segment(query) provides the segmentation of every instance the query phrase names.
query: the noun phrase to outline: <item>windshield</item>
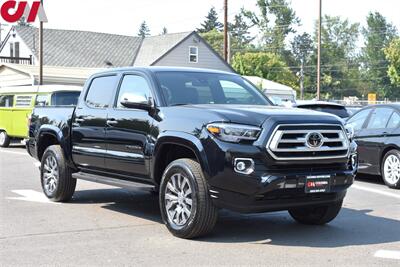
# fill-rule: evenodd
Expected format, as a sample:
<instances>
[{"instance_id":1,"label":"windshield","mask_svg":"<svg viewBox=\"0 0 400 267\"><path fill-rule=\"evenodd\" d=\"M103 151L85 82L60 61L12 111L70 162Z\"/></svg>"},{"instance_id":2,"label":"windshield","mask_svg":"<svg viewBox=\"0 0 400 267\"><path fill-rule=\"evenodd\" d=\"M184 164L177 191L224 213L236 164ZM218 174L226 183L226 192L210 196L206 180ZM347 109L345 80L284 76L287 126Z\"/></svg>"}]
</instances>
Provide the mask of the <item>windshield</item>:
<instances>
[{"instance_id":1,"label":"windshield","mask_svg":"<svg viewBox=\"0 0 400 267\"><path fill-rule=\"evenodd\" d=\"M337 106L319 105L299 105L298 107L300 108L323 112L335 115L341 118L347 118L350 116L345 107Z\"/></svg>"},{"instance_id":2,"label":"windshield","mask_svg":"<svg viewBox=\"0 0 400 267\"><path fill-rule=\"evenodd\" d=\"M232 104L255 105L272 105L265 96L248 82L239 76L222 74L194 72L158 72L156 75L161 88L162 93L166 101L168 106L194 104Z\"/></svg>"}]
</instances>

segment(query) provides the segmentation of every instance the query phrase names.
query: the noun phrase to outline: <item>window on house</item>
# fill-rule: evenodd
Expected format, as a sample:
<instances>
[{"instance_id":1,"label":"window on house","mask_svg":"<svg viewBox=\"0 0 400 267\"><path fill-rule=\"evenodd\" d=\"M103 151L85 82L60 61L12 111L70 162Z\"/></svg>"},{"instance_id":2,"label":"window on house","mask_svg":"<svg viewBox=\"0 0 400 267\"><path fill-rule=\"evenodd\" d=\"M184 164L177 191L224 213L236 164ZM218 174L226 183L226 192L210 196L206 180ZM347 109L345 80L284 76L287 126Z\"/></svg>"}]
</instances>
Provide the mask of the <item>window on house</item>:
<instances>
[{"instance_id":1,"label":"window on house","mask_svg":"<svg viewBox=\"0 0 400 267\"><path fill-rule=\"evenodd\" d=\"M14 57L14 43L10 43L10 57Z\"/></svg>"},{"instance_id":2,"label":"window on house","mask_svg":"<svg viewBox=\"0 0 400 267\"><path fill-rule=\"evenodd\" d=\"M14 45L15 57L18 58L20 57L20 44L19 42L15 42Z\"/></svg>"},{"instance_id":3,"label":"window on house","mask_svg":"<svg viewBox=\"0 0 400 267\"><path fill-rule=\"evenodd\" d=\"M190 63L197 63L198 61L198 47L190 46L189 49L189 59Z\"/></svg>"}]
</instances>

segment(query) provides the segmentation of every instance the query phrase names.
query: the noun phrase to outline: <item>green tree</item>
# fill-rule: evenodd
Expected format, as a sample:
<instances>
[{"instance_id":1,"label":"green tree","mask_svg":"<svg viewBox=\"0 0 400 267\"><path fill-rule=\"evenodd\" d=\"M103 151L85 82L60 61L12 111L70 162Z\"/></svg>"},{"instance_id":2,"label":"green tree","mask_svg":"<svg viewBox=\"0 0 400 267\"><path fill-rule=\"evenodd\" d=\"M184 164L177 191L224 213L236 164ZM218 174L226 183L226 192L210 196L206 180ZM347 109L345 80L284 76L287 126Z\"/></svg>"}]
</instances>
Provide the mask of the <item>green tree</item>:
<instances>
[{"instance_id":1,"label":"green tree","mask_svg":"<svg viewBox=\"0 0 400 267\"><path fill-rule=\"evenodd\" d=\"M360 70L359 72L360 63L357 54L356 45L359 35L359 23L351 23L346 19L342 19L339 17L334 17L325 15L323 18L323 24L321 34L322 38L321 61L322 66L321 69L322 74L321 83L321 93L328 97L341 98L345 96L358 94L358 87L360 79ZM314 86L311 90L316 91L316 75L317 53L315 49L312 55L312 68L309 69L314 73L309 77ZM317 30L315 30L314 40L316 43L317 37Z\"/></svg>"},{"instance_id":2,"label":"green tree","mask_svg":"<svg viewBox=\"0 0 400 267\"><path fill-rule=\"evenodd\" d=\"M304 83L306 78L305 67L306 64L309 63L311 54L312 54L314 46L314 43L311 36L307 33L303 33L303 34L295 36L292 42L291 41L292 52L297 64L300 65L299 71L300 87L301 99L304 99Z\"/></svg>"},{"instance_id":3,"label":"green tree","mask_svg":"<svg viewBox=\"0 0 400 267\"><path fill-rule=\"evenodd\" d=\"M213 30L203 33L200 34L207 42L217 53L223 57L223 52L224 38L224 34L216 29L213 29Z\"/></svg>"},{"instance_id":4,"label":"green tree","mask_svg":"<svg viewBox=\"0 0 400 267\"><path fill-rule=\"evenodd\" d=\"M147 21L143 21L140 26L139 28L138 35L140 37L145 38L145 37L150 35L150 30L146 22Z\"/></svg>"},{"instance_id":5,"label":"green tree","mask_svg":"<svg viewBox=\"0 0 400 267\"><path fill-rule=\"evenodd\" d=\"M273 53L267 52L249 52L245 53L237 53L233 58L232 62L232 66L236 71L242 75L251 76L256 76L260 77L280 83L287 85L293 88L297 88L297 80L295 76L286 65L284 61L281 58L281 57Z\"/></svg>"},{"instance_id":6,"label":"green tree","mask_svg":"<svg viewBox=\"0 0 400 267\"><path fill-rule=\"evenodd\" d=\"M212 7L209 11L204 22L202 24L201 22L201 27L196 30L200 33L206 33L213 30L221 31L223 27L223 24L219 22L218 15L215 9L215 7Z\"/></svg>"},{"instance_id":7,"label":"green tree","mask_svg":"<svg viewBox=\"0 0 400 267\"><path fill-rule=\"evenodd\" d=\"M387 74L387 70L389 66L389 63L385 56L384 50L396 36L396 30L394 26L387 22L386 18L376 11L375 13L369 13L366 19L367 23L367 26L363 28L362 32L365 40L364 47L362 50L363 76L367 82L367 86L377 92L380 97L389 97L394 96L392 92L393 87Z\"/></svg>"},{"instance_id":8,"label":"green tree","mask_svg":"<svg viewBox=\"0 0 400 267\"><path fill-rule=\"evenodd\" d=\"M231 43L234 49L238 50L242 50L248 47L251 42L256 38L250 35L250 30L252 26L247 22L245 15L245 10L242 8L240 13L235 15L234 17L234 21L233 23L229 23L229 32L232 38Z\"/></svg>"},{"instance_id":9,"label":"green tree","mask_svg":"<svg viewBox=\"0 0 400 267\"><path fill-rule=\"evenodd\" d=\"M270 51L281 53L285 50L285 41L288 35L296 32L294 28L300 21L295 12L290 6L289 2L286 0L257 0L257 6L259 9L259 14L249 11L245 11L244 13L252 22L255 25L259 28L262 35L263 45Z\"/></svg>"},{"instance_id":10,"label":"green tree","mask_svg":"<svg viewBox=\"0 0 400 267\"><path fill-rule=\"evenodd\" d=\"M168 33L168 31L166 27L164 26L162 30L161 35L164 35Z\"/></svg>"},{"instance_id":11,"label":"green tree","mask_svg":"<svg viewBox=\"0 0 400 267\"><path fill-rule=\"evenodd\" d=\"M27 21L26 17L24 16L23 16L18 20L17 25L19 26L23 26L32 27L32 24L28 22Z\"/></svg>"},{"instance_id":12,"label":"green tree","mask_svg":"<svg viewBox=\"0 0 400 267\"><path fill-rule=\"evenodd\" d=\"M390 64L388 70L388 74L390 78L391 82L394 86L397 86L397 91L399 91L400 83L400 38L393 40L390 44L385 50L386 57Z\"/></svg>"}]
</instances>

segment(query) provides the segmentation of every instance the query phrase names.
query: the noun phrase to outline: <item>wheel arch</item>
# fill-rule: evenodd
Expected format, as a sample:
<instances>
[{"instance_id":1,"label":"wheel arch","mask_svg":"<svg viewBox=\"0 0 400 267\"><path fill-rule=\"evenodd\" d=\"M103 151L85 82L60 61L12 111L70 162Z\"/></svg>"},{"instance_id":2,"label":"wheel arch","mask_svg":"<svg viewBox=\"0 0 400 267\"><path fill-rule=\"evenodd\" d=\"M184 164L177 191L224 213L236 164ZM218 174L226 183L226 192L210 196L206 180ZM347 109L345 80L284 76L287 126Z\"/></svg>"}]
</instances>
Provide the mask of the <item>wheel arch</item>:
<instances>
[{"instance_id":1,"label":"wheel arch","mask_svg":"<svg viewBox=\"0 0 400 267\"><path fill-rule=\"evenodd\" d=\"M200 140L194 136L186 133L176 132L166 132L161 134L158 139L154 149L153 158L151 165L151 176L155 184L160 184L162 174L167 164L165 162L166 157L166 153L171 153L170 148L177 148L180 153L183 153L178 157L173 157L172 160L180 158L193 158L199 163L206 178L209 177L210 171L208 160L204 151L203 146Z\"/></svg>"},{"instance_id":2,"label":"wheel arch","mask_svg":"<svg viewBox=\"0 0 400 267\"><path fill-rule=\"evenodd\" d=\"M67 146L64 139L65 139L63 134L61 130L58 128L52 125L44 125L38 130L37 137L37 157L40 161L45 151L49 146L54 145L60 145L66 157L68 155L66 152Z\"/></svg>"}]
</instances>

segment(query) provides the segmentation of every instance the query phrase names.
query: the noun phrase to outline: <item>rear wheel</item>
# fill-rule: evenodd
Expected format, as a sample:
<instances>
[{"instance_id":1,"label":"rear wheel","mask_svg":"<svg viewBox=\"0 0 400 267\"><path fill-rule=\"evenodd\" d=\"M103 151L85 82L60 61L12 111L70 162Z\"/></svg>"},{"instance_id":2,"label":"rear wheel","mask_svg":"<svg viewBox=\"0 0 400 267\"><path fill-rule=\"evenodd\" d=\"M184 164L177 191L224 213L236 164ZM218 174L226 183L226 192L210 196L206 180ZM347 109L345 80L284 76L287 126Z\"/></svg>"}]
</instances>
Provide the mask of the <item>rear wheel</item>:
<instances>
[{"instance_id":1,"label":"rear wheel","mask_svg":"<svg viewBox=\"0 0 400 267\"><path fill-rule=\"evenodd\" d=\"M337 217L340 211L342 206L343 200L333 203L327 206L310 207L300 208L289 210L289 213L293 219L300 223L304 224L315 225L322 225L328 223Z\"/></svg>"},{"instance_id":2,"label":"rear wheel","mask_svg":"<svg viewBox=\"0 0 400 267\"><path fill-rule=\"evenodd\" d=\"M72 197L74 193L76 185L76 179L72 178L71 170L67 165L62 149L59 145L54 145L47 148L42 158L41 165L41 180L42 188L44 193L51 201L58 202L65 202L69 201Z\"/></svg>"},{"instance_id":3,"label":"rear wheel","mask_svg":"<svg viewBox=\"0 0 400 267\"><path fill-rule=\"evenodd\" d=\"M205 235L213 229L216 223L218 214L218 210L213 204L208 193L208 187L200 167L199 163L191 159L180 159L171 163L166 169L163 175L160 190L160 207L163 220L170 232L177 237L189 239Z\"/></svg>"},{"instance_id":4,"label":"rear wheel","mask_svg":"<svg viewBox=\"0 0 400 267\"><path fill-rule=\"evenodd\" d=\"M381 166L382 170L381 168L382 177L385 183L388 187L396 189L400 189L400 153L399 151L394 149L387 152L383 159Z\"/></svg>"},{"instance_id":5,"label":"rear wheel","mask_svg":"<svg viewBox=\"0 0 400 267\"><path fill-rule=\"evenodd\" d=\"M3 148L9 147L10 141L10 137L8 136L6 131L0 131L0 147L5 147Z\"/></svg>"}]
</instances>

